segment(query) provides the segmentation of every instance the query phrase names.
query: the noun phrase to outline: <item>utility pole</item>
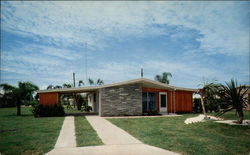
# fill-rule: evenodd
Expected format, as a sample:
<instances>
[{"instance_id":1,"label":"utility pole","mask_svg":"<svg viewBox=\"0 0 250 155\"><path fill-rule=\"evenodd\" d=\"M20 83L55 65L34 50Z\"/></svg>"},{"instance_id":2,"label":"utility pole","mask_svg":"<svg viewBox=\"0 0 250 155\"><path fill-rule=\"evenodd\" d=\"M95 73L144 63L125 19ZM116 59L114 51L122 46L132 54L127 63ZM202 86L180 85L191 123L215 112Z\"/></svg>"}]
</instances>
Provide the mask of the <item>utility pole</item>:
<instances>
[{"instance_id":1,"label":"utility pole","mask_svg":"<svg viewBox=\"0 0 250 155\"><path fill-rule=\"evenodd\" d=\"M75 87L75 73L73 71L73 87Z\"/></svg>"},{"instance_id":2,"label":"utility pole","mask_svg":"<svg viewBox=\"0 0 250 155\"><path fill-rule=\"evenodd\" d=\"M143 78L143 68L141 68L141 78Z\"/></svg>"},{"instance_id":3,"label":"utility pole","mask_svg":"<svg viewBox=\"0 0 250 155\"><path fill-rule=\"evenodd\" d=\"M88 77L87 72L88 74L87 69L88 68L87 64L88 66L87 62L88 64L87 59L87 43L85 43L85 71L86 81L88 81Z\"/></svg>"}]
</instances>

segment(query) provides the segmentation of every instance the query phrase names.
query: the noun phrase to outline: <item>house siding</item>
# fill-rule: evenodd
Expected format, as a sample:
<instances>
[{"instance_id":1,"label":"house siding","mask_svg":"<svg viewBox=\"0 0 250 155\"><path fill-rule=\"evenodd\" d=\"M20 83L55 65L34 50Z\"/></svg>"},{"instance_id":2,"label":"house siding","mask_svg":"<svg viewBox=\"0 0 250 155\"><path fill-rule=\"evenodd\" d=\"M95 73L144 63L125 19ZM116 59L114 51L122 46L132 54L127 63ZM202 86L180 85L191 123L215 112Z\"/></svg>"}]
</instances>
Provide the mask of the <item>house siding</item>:
<instances>
[{"instance_id":1,"label":"house siding","mask_svg":"<svg viewBox=\"0 0 250 155\"><path fill-rule=\"evenodd\" d=\"M100 98L101 104L101 116L116 116L135 115L142 115L142 88L140 84L131 84L129 85L125 85L113 87L104 88L100 89L100 94L101 100Z\"/></svg>"}]
</instances>

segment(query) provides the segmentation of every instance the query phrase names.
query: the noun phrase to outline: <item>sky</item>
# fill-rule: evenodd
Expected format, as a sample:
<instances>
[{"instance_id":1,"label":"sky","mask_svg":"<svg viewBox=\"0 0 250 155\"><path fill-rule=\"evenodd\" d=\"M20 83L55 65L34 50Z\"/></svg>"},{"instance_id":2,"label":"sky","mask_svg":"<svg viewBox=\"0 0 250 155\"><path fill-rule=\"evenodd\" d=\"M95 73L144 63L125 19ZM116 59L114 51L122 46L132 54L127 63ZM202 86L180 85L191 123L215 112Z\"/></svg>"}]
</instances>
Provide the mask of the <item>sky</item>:
<instances>
[{"instance_id":1,"label":"sky","mask_svg":"<svg viewBox=\"0 0 250 155\"><path fill-rule=\"evenodd\" d=\"M155 75L165 72L171 72L170 85L192 88L197 88L204 78L211 80L216 80L220 83L224 83L232 78L236 78L239 84L249 84L249 18L250 2L245 1L235 2L231 1L217 2L204 2L190 1L184 2L152 1L148 2L136 1L123 1L85 2L49 1L44 2L32 1L1 2L1 83L8 83L16 86L19 81L30 81L44 89L49 85L61 85L65 83L72 83L72 73L76 72L76 81L82 80L86 83L87 78L97 79L101 78L105 84L140 78L140 70L144 68L144 77L153 80Z\"/></svg>"}]
</instances>

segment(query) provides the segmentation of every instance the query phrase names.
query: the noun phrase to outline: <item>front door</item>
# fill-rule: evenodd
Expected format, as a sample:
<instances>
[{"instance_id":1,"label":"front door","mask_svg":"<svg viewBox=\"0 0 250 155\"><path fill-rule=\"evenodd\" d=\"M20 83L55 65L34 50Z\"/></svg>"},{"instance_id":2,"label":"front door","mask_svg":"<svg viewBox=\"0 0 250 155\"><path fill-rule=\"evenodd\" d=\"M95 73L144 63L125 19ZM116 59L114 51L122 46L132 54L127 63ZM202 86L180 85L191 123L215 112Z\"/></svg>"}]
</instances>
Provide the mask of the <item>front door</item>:
<instances>
[{"instance_id":1,"label":"front door","mask_svg":"<svg viewBox=\"0 0 250 155\"><path fill-rule=\"evenodd\" d=\"M159 95L159 100L160 112L167 112L167 93L165 92L160 92Z\"/></svg>"}]
</instances>

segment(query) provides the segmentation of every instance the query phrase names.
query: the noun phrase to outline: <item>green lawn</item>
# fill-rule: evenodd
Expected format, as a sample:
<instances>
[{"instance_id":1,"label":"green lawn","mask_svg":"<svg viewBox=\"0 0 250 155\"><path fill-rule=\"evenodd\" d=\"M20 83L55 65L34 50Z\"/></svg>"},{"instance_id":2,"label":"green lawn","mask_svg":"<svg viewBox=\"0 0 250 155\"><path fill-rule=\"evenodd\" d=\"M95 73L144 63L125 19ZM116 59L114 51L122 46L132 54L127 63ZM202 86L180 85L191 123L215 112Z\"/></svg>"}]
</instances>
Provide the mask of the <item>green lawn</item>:
<instances>
[{"instance_id":1,"label":"green lawn","mask_svg":"<svg viewBox=\"0 0 250 155\"><path fill-rule=\"evenodd\" d=\"M66 105L63 105L65 113L82 113L85 111L78 111L76 106L75 108L72 106L69 108L68 109Z\"/></svg>"},{"instance_id":2,"label":"green lawn","mask_svg":"<svg viewBox=\"0 0 250 155\"><path fill-rule=\"evenodd\" d=\"M189 117L197 116L197 114L187 114L177 117L165 117L143 118L114 118L108 119L109 121L125 130L138 139L147 144L170 150L184 154L196 155L207 154L238 154L248 154L250 150L249 143L250 145L250 130L248 127L238 126L231 126L226 124L222 124L209 121L202 123L197 123L188 125L184 124L184 120Z\"/></svg>"},{"instance_id":3,"label":"green lawn","mask_svg":"<svg viewBox=\"0 0 250 155\"><path fill-rule=\"evenodd\" d=\"M227 112L219 117L229 120L238 120L239 119L237 115L235 114L235 110L234 110ZM250 120L250 110L247 111L246 109L244 112L244 119ZM208 113L208 115L216 115L216 113Z\"/></svg>"},{"instance_id":4,"label":"green lawn","mask_svg":"<svg viewBox=\"0 0 250 155\"><path fill-rule=\"evenodd\" d=\"M82 146L86 146L101 145L103 144L101 140L98 136L96 132L89 123L84 116L75 116L75 127L76 137L77 145L78 147Z\"/></svg>"},{"instance_id":5,"label":"green lawn","mask_svg":"<svg viewBox=\"0 0 250 155\"><path fill-rule=\"evenodd\" d=\"M53 149L60 131L64 118L65 117L56 117L38 118L34 118L31 112L31 109L27 107L21 109L22 116L16 116L16 108L0 108L0 154L4 155L5 154L16 155L21 154L25 155L30 154L43 154Z\"/></svg>"}]
</instances>

